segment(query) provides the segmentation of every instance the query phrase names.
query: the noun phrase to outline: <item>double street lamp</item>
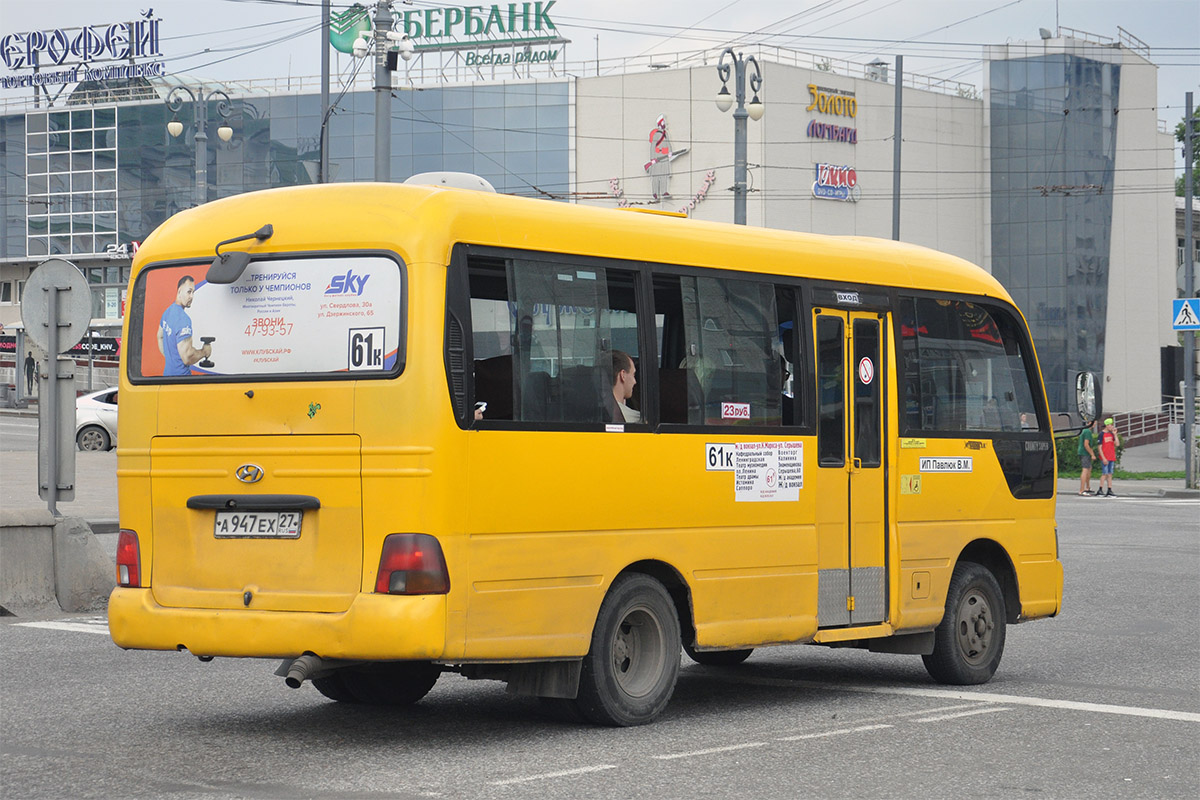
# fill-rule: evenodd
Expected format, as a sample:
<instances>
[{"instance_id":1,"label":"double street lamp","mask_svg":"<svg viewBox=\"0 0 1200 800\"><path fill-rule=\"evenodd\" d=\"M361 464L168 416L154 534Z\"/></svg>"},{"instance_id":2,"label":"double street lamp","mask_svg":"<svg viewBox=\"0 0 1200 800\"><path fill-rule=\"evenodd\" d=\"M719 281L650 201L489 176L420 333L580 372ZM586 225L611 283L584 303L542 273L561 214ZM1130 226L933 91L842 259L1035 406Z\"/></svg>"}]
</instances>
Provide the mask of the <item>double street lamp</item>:
<instances>
[{"instance_id":1,"label":"double street lamp","mask_svg":"<svg viewBox=\"0 0 1200 800\"><path fill-rule=\"evenodd\" d=\"M734 194L734 224L746 224L747 166L747 118L757 121L762 118L765 108L758 96L763 81L759 65L755 57L736 54L731 47L722 52L717 68L722 84L716 99L717 106L721 112L726 112L733 106L734 98L726 87L733 70L737 105L733 113L735 125L734 138L734 167L735 171ZM749 78L752 98L748 105L745 101L747 69L748 64L754 69ZM732 63L726 63L727 55Z\"/></svg>"},{"instance_id":2,"label":"double street lamp","mask_svg":"<svg viewBox=\"0 0 1200 800\"><path fill-rule=\"evenodd\" d=\"M232 101L224 91L217 89L205 94L202 86L197 94L184 86L177 86L172 89L167 98L166 104L174 116L167 126L168 133L173 137L179 137L183 131L184 125L177 118L178 112L186 101L184 96L192 102L195 124L195 133L194 137L196 148L195 162L196 180L196 204L201 205L207 202L207 132L208 104L215 100L217 113L222 121L216 133L223 142L230 142L234 131L227 122L232 113Z\"/></svg>"}]
</instances>

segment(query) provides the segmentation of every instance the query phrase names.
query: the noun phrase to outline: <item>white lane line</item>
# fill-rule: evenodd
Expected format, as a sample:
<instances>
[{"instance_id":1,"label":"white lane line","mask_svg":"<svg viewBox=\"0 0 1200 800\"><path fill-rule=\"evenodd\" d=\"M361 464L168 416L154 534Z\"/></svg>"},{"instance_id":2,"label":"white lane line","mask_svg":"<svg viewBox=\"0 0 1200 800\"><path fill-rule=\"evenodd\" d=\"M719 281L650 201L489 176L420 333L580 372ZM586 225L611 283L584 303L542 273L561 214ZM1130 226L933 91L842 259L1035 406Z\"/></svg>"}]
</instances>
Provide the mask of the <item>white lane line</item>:
<instances>
[{"instance_id":1,"label":"white lane line","mask_svg":"<svg viewBox=\"0 0 1200 800\"><path fill-rule=\"evenodd\" d=\"M517 784L562 777L566 777L603 771L617 768L616 765L599 765L555 772L514 778L491 782L491 785L500 786Z\"/></svg>"},{"instance_id":2,"label":"white lane line","mask_svg":"<svg viewBox=\"0 0 1200 800\"><path fill-rule=\"evenodd\" d=\"M814 690L932 698L947 700L1015 705L1131 716L1200 723L1200 713L1075 701L979 692L968 692L932 688L926 689L899 687L884 687L797 680L746 677L736 678L731 682L764 686L813 689Z\"/></svg>"},{"instance_id":3,"label":"white lane line","mask_svg":"<svg viewBox=\"0 0 1200 800\"><path fill-rule=\"evenodd\" d=\"M63 622L57 621L44 621L40 622L14 623L14 625L28 627L55 630L90 633L94 634L109 635L109 630L106 623L101 622L93 623Z\"/></svg>"},{"instance_id":4,"label":"white lane line","mask_svg":"<svg viewBox=\"0 0 1200 800\"><path fill-rule=\"evenodd\" d=\"M874 725L868 725L851 728L827 731L816 733L806 734L784 737L779 737L777 741L796 741L869 731L891 728L895 726L887 724L878 724Z\"/></svg>"},{"instance_id":5,"label":"white lane line","mask_svg":"<svg viewBox=\"0 0 1200 800\"><path fill-rule=\"evenodd\" d=\"M942 721L983 714L1010 711L1011 709L1003 707L994 707L992 708L985 708L951 714L946 714L921 718L913 720L918 723L926 723Z\"/></svg>"},{"instance_id":6,"label":"white lane line","mask_svg":"<svg viewBox=\"0 0 1200 800\"><path fill-rule=\"evenodd\" d=\"M765 746L767 742L752 742L734 745L712 748L689 752L672 754L650 756L654 759L659 760L672 760L740 750Z\"/></svg>"}]
</instances>

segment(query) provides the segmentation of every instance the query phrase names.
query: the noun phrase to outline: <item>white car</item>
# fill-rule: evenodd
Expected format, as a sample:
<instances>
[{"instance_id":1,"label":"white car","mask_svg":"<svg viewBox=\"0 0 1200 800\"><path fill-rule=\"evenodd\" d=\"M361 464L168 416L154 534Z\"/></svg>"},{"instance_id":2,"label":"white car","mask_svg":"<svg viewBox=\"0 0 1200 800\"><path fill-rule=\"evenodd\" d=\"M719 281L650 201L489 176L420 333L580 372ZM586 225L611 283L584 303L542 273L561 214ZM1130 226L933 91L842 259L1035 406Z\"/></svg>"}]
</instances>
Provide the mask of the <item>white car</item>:
<instances>
[{"instance_id":1,"label":"white car","mask_svg":"<svg viewBox=\"0 0 1200 800\"><path fill-rule=\"evenodd\" d=\"M106 451L116 446L117 438L117 388L108 388L78 397L76 403L76 441L79 449L85 451Z\"/></svg>"}]
</instances>

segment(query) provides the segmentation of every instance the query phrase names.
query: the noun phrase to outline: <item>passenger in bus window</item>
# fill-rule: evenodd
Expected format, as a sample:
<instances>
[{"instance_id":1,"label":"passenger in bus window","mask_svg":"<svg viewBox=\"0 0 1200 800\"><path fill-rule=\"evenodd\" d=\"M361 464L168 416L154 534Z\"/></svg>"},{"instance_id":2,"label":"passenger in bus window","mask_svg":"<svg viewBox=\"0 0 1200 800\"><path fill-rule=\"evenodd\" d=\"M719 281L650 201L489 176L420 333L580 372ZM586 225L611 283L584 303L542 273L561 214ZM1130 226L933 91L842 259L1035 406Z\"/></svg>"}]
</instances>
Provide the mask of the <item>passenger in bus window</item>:
<instances>
[{"instance_id":1,"label":"passenger in bus window","mask_svg":"<svg viewBox=\"0 0 1200 800\"><path fill-rule=\"evenodd\" d=\"M625 352L618 350L612 350L613 397L622 420L626 423L642 423L642 417L639 411L628 407L627 402L632 395L633 389L636 384L636 368L631 357Z\"/></svg>"}]
</instances>

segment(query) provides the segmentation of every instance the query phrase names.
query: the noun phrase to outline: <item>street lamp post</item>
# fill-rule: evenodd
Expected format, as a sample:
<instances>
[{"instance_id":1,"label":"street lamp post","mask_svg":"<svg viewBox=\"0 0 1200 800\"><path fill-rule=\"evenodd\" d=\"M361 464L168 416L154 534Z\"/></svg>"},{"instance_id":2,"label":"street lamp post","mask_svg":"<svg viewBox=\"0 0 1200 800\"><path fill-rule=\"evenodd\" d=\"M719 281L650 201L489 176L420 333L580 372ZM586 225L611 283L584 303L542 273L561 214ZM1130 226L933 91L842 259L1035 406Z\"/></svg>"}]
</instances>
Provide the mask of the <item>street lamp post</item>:
<instances>
[{"instance_id":1,"label":"street lamp post","mask_svg":"<svg viewBox=\"0 0 1200 800\"><path fill-rule=\"evenodd\" d=\"M377 6L374 19L375 37L375 134L374 179L379 182L387 182L390 177L391 131L391 99L392 85L391 72L388 67L388 33L392 30L393 19L390 3L380 1Z\"/></svg>"},{"instance_id":2,"label":"street lamp post","mask_svg":"<svg viewBox=\"0 0 1200 800\"><path fill-rule=\"evenodd\" d=\"M391 73L395 67L395 60L389 61L389 52L394 46L400 58L407 62L415 56L415 48L408 34L393 30L394 19L390 0L378 0L373 19L374 34L363 33L353 46L353 55L357 58L365 58L373 45L374 49L375 75L374 80L375 104L375 155L374 176L376 181L385 182L390 181L391 131L390 116L392 93Z\"/></svg>"},{"instance_id":3,"label":"street lamp post","mask_svg":"<svg viewBox=\"0 0 1200 800\"><path fill-rule=\"evenodd\" d=\"M207 131L208 103L216 99L216 110L222 122L217 131L219 138L227 143L232 137L233 131L227 122L232 112L232 101L224 91L217 89L205 94L202 86L197 93L183 86L175 86L169 94L166 103L174 116L167 126L167 130L172 137L178 137L183 131L183 123L176 118L185 101L185 96L192 102L196 129L194 138L196 147L195 163L196 181L196 204L201 205L207 202Z\"/></svg>"},{"instance_id":4,"label":"street lamp post","mask_svg":"<svg viewBox=\"0 0 1200 800\"><path fill-rule=\"evenodd\" d=\"M734 224L746 224L747 166L747 118L757 121L762 118L765 108L758 96L763 80L758 62L754 57L736 54L731 48L727 48L721 54L717 69L722 85L716 99L717 106L721 112L729 111L734 99L730 94L727 85L732 67L734 74L736 105L733 114L735 124L734 141L734 167L735 171L734 194ZM747 64L753 67L753 72L750 76L750 85L753 96L749 104L745 104ZM733 64L726 63L727 55Z\"/></svg>"}]
</instances>

